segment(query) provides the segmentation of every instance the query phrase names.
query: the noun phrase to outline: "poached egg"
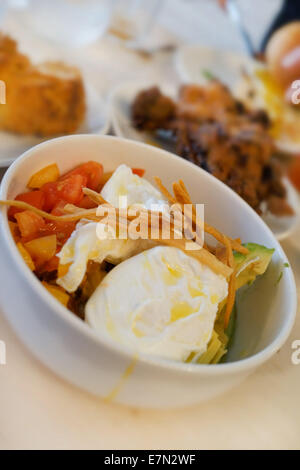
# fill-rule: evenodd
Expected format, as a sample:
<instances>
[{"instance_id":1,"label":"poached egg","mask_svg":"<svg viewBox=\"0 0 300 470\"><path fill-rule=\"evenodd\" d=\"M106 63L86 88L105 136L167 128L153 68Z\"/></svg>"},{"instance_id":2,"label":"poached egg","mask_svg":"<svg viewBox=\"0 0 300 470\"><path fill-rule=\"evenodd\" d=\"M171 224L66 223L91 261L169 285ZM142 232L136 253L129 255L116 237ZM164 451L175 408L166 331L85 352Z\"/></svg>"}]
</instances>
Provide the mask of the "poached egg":
<instances>
[{"instance_id":1,"label":"poached egg","mask_svg":"<svg viewBox=\"0 0 300 470\"><path fill-rule=\"evenodd\" d=\"M208 267L176 248L158 246L124 261L108 273L88 301L85 310L87 323L101 336L128 346L135 352L158 356L178 361L186 361L192 353L194 362L204 353L211 338L219 304L228 296L228 283L224 277L216 274Z\"/></svg>"},{"instance_id":2,"label":"poached egg","mask_svg":"<svg viewBox=\"0 0 300 470\"><path fill-rule=\"evenodd\" d=\"M124 207L123 202L120 198L127 198L127 202L126 207L139 205L148 210L162 211L168 206L168 202L164 198L160 191L154 187L151 183L137 175L133 174L131 168L124 164L121 164L116 170L102 189L101 194L104 199L115 207L120 207L120 201ZM152 207L156 205L156 209Z\"/></svg>"}]
</instances>

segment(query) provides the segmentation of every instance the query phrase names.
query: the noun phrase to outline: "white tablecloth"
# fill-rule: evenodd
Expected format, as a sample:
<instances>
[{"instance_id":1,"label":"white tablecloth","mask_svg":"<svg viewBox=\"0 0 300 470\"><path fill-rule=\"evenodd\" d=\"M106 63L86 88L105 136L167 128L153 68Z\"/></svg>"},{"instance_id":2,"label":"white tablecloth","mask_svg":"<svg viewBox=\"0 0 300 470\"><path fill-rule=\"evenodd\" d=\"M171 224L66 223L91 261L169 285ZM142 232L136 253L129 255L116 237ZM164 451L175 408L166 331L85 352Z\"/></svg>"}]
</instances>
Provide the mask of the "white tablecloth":
<instances>
[{"instance_id":1,"label":"white tablecloth","mask_svg":"<svg viewBox=\"0 0 300 470\"><path fill-rule=\"evenodd\" d=\"M300 320L299 315L291 336L282 350L268 363L237 388L223 396L210 402L188 409L169 411L152 411L136 410L112 404L107 404L71 386L59 379L31 356L16 337L0 312L0 339L5 341L7 348L7 366L0 366L0 449L28 448L85 449L129 449L142 448L197 449L244 448L259 449L300 448L300 408L299 403L300 367L291 363L291 344L296 339L300 339ZM176 80L170 59L158 58L153 62L143 61L134 54L126 52L121 46L104 41L89 47L84 51L70 52L70 57L79 62L103 93L107 93L112 86L120 82L120 69L123 79L146 77ZM169 0L162 15L161 23L180 35L180 40L206 43L240 50L242 46L235 33L222 15L212 6L213 0L191 1ZM243 0L242 4L246 11L250 3L259 8L250 9L249 26L258 42L268 21L268 16L278 8L280 0ZM300 226L298 232L283 244L295 273L299 294L300 290ZM5 27L21 41L23 48L40 57L40 48L10 20ZM157 36L167 40L175 36L160 31ZM190 16L191 10L198 13ZM49 51L50 57L53 52L50 46ZM20 315L24 314L20 305Z\"/></svg>"}]
</instances>

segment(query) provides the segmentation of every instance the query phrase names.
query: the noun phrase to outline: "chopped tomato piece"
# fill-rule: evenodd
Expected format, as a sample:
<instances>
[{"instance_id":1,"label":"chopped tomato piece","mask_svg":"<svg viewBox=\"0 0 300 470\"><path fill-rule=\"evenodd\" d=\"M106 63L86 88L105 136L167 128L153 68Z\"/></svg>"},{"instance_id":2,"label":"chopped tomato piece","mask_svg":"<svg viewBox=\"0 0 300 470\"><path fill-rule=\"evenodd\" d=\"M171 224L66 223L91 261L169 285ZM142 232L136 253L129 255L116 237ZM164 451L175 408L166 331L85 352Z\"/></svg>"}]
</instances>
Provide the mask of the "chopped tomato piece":
<instances>
[{"instance_id":1,"label":"chopped tomato piece","mask_svg":"<svg viewBox=\"0 0 300 470\"><path fill-rule=\"evenodd\" d=\"M36 238L24 244L25 248L30 254L37 268L41 267L43 265L48 261L56 254L56 250L57 244L56 235L51 235L43 237Z\"/></svg>"},{"instance_id":2,"label":"chopped tomato piece","mask_svg":"<svg viewBox=\"0 0 300 470\"><path fill-rule=\"evenodd\" d=\"M50 220L46 220L45 234L49 235L52 234L56 234L58 241L62 244L70 237L71 233L75 230L76 222L67 222L56 220L58 221ZM65 205L68 204L66 201L60 200L56 205L51 212L51 214L58 216L64 215L65 213L63 210Z\"/></svg>"},{"instance_id":3,"label":"chopped tomato piece","mask_svg":"<svg viewBox=\"0 0 300 470\"><path fill-rule=\"evenodd\" d=\"M86 186L91 189L96 191L99 189L102 179L103 171L103 167L100 163L93 161L89 161L89 162L82 164L61 177L61 181L73 175L81 175L86 177L87 181Z\"/></svg>"},{"instance_id":4,"label":"chopped tomato piece","mask_svg":"<svg viewBox=\"0 0 300 470\"><path fill-rule=\"evenodd\" d=\"M44 184L57 181L59 177L59 170L57 165L56 163L47 166L43 168L31 176L31 177L27 185L28 188L32 189L41 188Z\"/></svg>"},{"instance_id":5,"label":"chopped tomato piece","mask_svg":"<svg viewBox=\"0 0 300 470\"><path fill-rule=\"evenodd\" d=\"M87 177L84 175L75 174L73 175L69 175L67 178L61 179L54 183L47 183L40 189L45 193L45 198L44 209L49 212L62 200L66 201L66 203L70 203L75 205L79 205L84 195L82 189L84 187L86 187L87 181Z\"/></svg>"},{"instance_id":6,"label":"chopped tomato piece","mask_svg":"<svg viewBox=\"0 0 300 470\"><path fill-rule=\"evenodd\" d=\"M85 195L79 205L79 207L83 209L87 209L96 208L97 206L97 204L93 201L86 195Z\"/></svg>"},{"instance_id":7,"label":"chopped tomato piece","mask_svg":"<svg viewBox=\"0 0 300 470\"><path fill-rule=\"evenodd\" d=\"M64 200L60 200L54 207L51 212L51 214L59 216L64 215L66 215L66 211L65 213L64 208L67 204L69 204L68 202Z\"/></svg>"},{"instance_id":8,"label":"chopped tomato piece","mask_svg":"<svg viewBox=\"0 0 300 470\"><path fill-rule=\"evenodd\" d=\"M133 175L134 174L135 174L141 177L143 177L145 173L145 169L137 168L132 168Z\"/></svg>"},{"instance_id":9,"label":"chopped tomato piece","mask_svg":"<svg viewBox=\"0 0 300 470\"><path fill-rule=\"evenodd\" d=\"M29 268L33 271L35 270L35 265L29 252L28 251L21 242L18 242L17 245L19 251L22 257Z\"/></svg>"},{"instance_id":10,"label":"chopped tomato piece","mask_svg":"<svg viewBox=\"0 0 300 470\"><path fill-rule=\"evenodd\" d=\"M25 202L37 208L42 210L44 205L45 200L45 196L43 192L39 190L35 190L37 191L32 191L18 195L15 199L16 200ZM14 207L10 207L8 212L8 216L9 218L13 218L14 217L16 213L21 212L25 209L21 209Z\"/></svg>"},{"instance_id":11,"label":"chopped tomato piece","mask_svg":"<svg viewBox=\"0 0 300 470\"><path fill-rule=\"evenodd\" d=\"M56 183L52 182L48 183L47 183L42 187L41 191L42 190L45 196L44 210L48 212L50 212L55 205L59 202L59 198L57 194L57 187Z\"/></svg>"},{"instance_id":12,"label":"chopped tomato piece","mask_svg":"<svg viewBox=\"0 0 300 470\"><path fill-rule=\"evenodd\" d=\"M15 215L21 235L21 236L26 239L38 237L40 233L46 226L44 219L40 216L31 211L27 210L26 211L20 212Z\"/></svg>"},{"instance_id":13,"label":"chopped tomato piece","mask_svg":"<svg viewBox=\"0 0 300 470\"><path fill-rule=\"evenodd\" d=\"M43 267L43 271L46 272L50 272L57 271L58 269L59 262L59 258L55 255L48 261L47 261Z\"/></svg>"}]
</instances>

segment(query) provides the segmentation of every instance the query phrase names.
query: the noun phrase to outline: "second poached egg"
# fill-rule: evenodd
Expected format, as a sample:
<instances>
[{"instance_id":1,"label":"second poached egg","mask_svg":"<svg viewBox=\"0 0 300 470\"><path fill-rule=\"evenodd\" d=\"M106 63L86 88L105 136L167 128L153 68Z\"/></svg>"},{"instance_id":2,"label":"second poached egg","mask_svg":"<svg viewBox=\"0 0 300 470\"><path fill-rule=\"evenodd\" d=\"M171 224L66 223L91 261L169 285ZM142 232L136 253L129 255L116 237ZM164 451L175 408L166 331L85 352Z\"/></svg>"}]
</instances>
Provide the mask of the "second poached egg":
<instances>
[{"instance_id":1,"label":"second poached egg","mask_svg":"<svg viewBox=\"0 0 300 470\"><path fill-rule=\"evenodd\" d=\"M219 304L228 296L228 283L224 277L216 274L208 267L176 248L159 246L139 254L121 263L107 274L89 300L86 306L86 320L99 335L128 346L135 352L158 356L179 361L186 361L192 352L195 360L206 351L208 342L210 341Z\"/></svg>"}]
</instances>

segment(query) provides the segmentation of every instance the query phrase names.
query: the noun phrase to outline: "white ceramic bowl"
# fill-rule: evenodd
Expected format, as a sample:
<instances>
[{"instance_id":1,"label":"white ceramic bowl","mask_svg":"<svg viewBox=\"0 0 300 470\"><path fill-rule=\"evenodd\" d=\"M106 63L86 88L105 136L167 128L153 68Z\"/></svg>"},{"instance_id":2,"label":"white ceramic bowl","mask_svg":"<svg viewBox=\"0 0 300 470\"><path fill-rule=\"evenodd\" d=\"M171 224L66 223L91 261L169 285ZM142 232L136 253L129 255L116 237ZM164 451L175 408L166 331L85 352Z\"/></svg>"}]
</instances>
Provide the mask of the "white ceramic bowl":
<instances>
[{"instance_id":1,"label":"white ceramic bowl","mask_svg":"<svg viewBox=\"0 0 300 470\"><path fill-rule=\"evenodd\" d=\"M1 199L13 198L24 189L27 181L34 172L50 163L57 162L62 173L89 159L102 162L106 170L111 170L124 162L133 167L145 167L147 179L151 179L158 174L167 185L181 177L185 181L195 202L204 202L207 221L234 237L240 237L244 242L253 241L276 249L271 266L267 273L239 298L236 339L228 357L228 363L212 366L183 364L157 358L140 356L133 367L134 360L127 349L118 345L113 346L99 339L92 329L61 305L49 294L25 265L10 234L5 207L0 216L0 297L2 309L19 337L42 362L66 380L98 396L107 397L113 392L114 399L119 402L140 407L172 407L188 405L211 398L224 392L237 384L276 353L287 339L294 321L296 309L296 291L293 275L290 269L284 269L284 274L280 282L276 282L283 266L287 259L280 246L269 229L253 210L231 190L209 174L190 163L163 150L143 144L114 137L90 135L79 135L55 139L42 144L28 151L9 168L2 182L0 195Z\"/></svg>"}]
</instances>

